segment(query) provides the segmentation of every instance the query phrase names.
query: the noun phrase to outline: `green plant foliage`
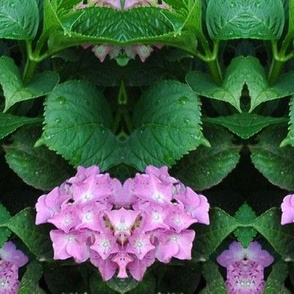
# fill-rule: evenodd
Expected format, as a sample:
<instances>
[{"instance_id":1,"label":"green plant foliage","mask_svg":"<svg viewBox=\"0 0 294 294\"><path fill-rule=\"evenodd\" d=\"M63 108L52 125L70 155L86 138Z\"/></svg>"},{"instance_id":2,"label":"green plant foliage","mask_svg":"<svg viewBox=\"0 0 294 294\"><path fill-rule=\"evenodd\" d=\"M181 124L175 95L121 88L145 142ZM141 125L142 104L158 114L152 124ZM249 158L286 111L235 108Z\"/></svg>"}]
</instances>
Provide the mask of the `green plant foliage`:
<instances>
[{"instance_id":1,"label":"green plant foliage","mask_svg":"<svg viewBox=\"0 0 294 294\"><path fill-rule=\"evenodd\" d=\"M40 127L32 127L24 128L14 134L12 144L3 146L6 154L5 157L7 162L11 169L26 183L38 189L46 191L50 190L56 186L61 184L63 180L67 179L71 174L71 170L65 161L47 148L43 146L37 148L33 146L41 133Z\"/></svg>"},{"instance_id":2,"label":"green plant foliage","mask_svg":"<svg viewBox=\"0 0 294 294\"><path fill-rule=\"evenodd\" d=\"M0 225L0 246L2 247L5 242L6 242L10 235L10 230L4 227L1 227ZM10 213L7 210L0 202L0 223L3 223L9 220L11 217Z\"/></svg>"},{"instance_id":3,"label":"green plant foliage","mask_svg":"<svg viewBox=\"0 0 294 294\"><path fill-rule=\"evenodd\" d=\"M294 147L294 108L293 110L294 102L294 96L292 96L289 104L290 108L289 117L290 117L288 130L289 130L287 135L285 139L281 142L280 146L283 147L287 146L288 145L292 145L290 146Z\"/></svg>"},{"instance_id":4,"label":"green plant foliage","mask_svg":"<svg viewBox=\"0 0 294 294\"><path fill-rule=\"evenodd\" d=\"M210 261L207 261L203 266L203 274L207 282L207 286L199 293L202 294L226 294L227 292L225 286L224 281L221 275L218 270L218 268L216 264Z\"/></svg>"},{"instance_id":5,"label":"green plant foliage","mask_svg":"<svg viewBox=\"0 0 294 294\"><path fill-rule=\"evenodd\" d=\"M35 261L32 261L27 267L27 269L21 281L20 287L18 291L18 294L25 294L29 293L40 294L45 294L46 292L38 286L39 281L43 274L42 266L39 262Z\"/></svg>"},{"instance_id":6,"label":"green plant foliage","mask_svg":"<svg viewBox=\"0 0 294 294\"><path fill-rule=\"evenodd\" d=\"M0 32L0 38L12 39L19 40L32 40L36 35L39 23L39 13L37 4L35 0L28 0L24 1L20 0L0 0L0 21L1 25Z\"/></svg>"},{"instance_id":7,"label":"green plant foliage","mask_svg":"<svg viewBox=\"0 0 294 294\"><path fill-rule=\"evenodd\" d=\"M289 190L293 190L294 186L294 179L292 175L294 171L294 149L291 147L280 147L280 144L286 134L286 128L282 125L278 125L276 126L270 126L259 135L257 144L249 146L251 153L251 159L256 168L273 184L285 189Z\"/></svg>"},{"instance_id":8,"label":"green plant foliage","mask_svg":"<svg viewBox=\"0 0 294 294\"><path fill-rule=\"evenodd\" d=\"M206 16L207 26L210 37L214 39L227 40L245 38L268 40L277 40L281 36L284 23L284 10L282 2L279 0L275 1L259 0L252 1L248 0L234 0L230 1L218 0L210 0L207 7Z\"/></svg>"},{"instance_id":9,"label":"green plant foliage","mask_svg":"<svg viewBox=\"0 0 294 294\"><path fill-rule=\"evenodd\" d=\"M249 245L253 240L257 233L258 232L254 229L248 226L249 227L238 227L234 232L235 237L237 238L238 242L240 242L244 248L247 248ZM244 225L249 224L257 217L255 213L249 205L245 203L239 209L236 213L234 217L239 223L244 224Z\"/></svg>"},{"instance_id":10,"label":"green plant foliage","mask_svg":"<svg viewBox=\"0 0 294 294\"><path fill-rule=\"evenodd\" d=\"M37 123L41 123L43 119L39 118L36 118L22 117L9 114L5 113L0 113L0 139L2 139L20 127L24 125Z\"/></svg>"},{"instance_id":11,"label":"green plant foliage","mask_svg":"<svg viewBox=\"0 0 294 294\"><path fill-rule=\"evenodd\" d=\"M201 191L209 188L219 183L235 168L239 160L240 156L239 154L241 147L232 143L232 136L227 131L222 128L211 125L205 125L204 130L204 135L210 143L211 147L200 146L197 150L193 151L188 155L186 156L177 164L175 172L176 176L182 180L183 182L197 191Z\"/></svg>"},{"instance_id":12,"label":"green plant foliage","mask_svg":"<svg viewBox=\"0 0 294 294\"><path fill-rule=\"evenodd\" d=\"M277 263L273 265L272 270L268 278L267 279L266 286L263 293L266 294L273 294L278 293L285 294L289 294L292 292L285 288L284 283L285 280L288 274L288 268L286 263L282 261L278 261Z\"/></svg>"},{"instance_id":13,"label":"green plant foliage","mask_svg":"<svg viewBox=\"0 0 294 294\"><path fill-rule=\"evenodd\" d=\"M257 59L252 57L238 57L233 59L226 71L223 82L221 86L216 85L210 76L199 71L189 72L186 78L187 82L196 93L206 97L223 101L230 103L233 106L241 113L240 99L245 83L249 91L250 99L250 108L249 112L253 111L257 106L264 102L288 96L294 92L294 85L292 88L293 83L288 83L293 80L294 73L290 72L281 76L279 80L274 85L269 86L264 70Z\"/></svg>"},{"instance_id":14,"label":"green plant foliage","mask_svg":"<svg viewBox=\"0 0 294 294\"><path fill-rule=\"evenodd\" d=\"M241 113L227 116L222 116L215 118L204 118L202 122L220 125L225 127L232 132L243 139L248 139L254 135L259 132L264 128L270 125L275 124L284 123L289 120L286 118L276 118L263 116L252 113Z\"/></svg>"},{"instance_id":15,"label":"green plant foliage","mask_svg":"<svg viewBox=\"0 0 294 294\"><path fill-rule=\"evenodd\" d=\"M147 164L160 165L165 164L170 165L185 154L199 145L206 142L201 132L199 103L196 95L185 85L172 81L155 84L141 97L134 112L133 120L134 132L122 142L110 131L112 119L104 97L90 84L81 81L77 82L68 82L56 87L46 100L44 133L41 140L51 149L55 150L74 165L88 165L97 164L103 169L123 163L134 166L140 170L144 169ZM164 93L168 93L165 100L161 98ZM174 142L182 142L181 146ZM100 117L95 114L102 113Z\"/></svg>"},{"instance_id":16,"label":"green plant foliage","mask_svg":"<svg viewBox=\"0 0 294 294\"><path fill-rule=\"evenodd\" d=\"M113 278L107 282L107 284L109 287L110 288L121 294L127 293L128 292L137 287L138 283L139 282L132 278L119 279L121 278Z\"/></svg>"},{"instance_id":17,"label":"green plant foliage","mask_svg":"<svg viewBox=\"0 0 294 294\"><path fill-rule=\"evenodd\" d=\"M293 231L291 228L280 225L281 221L281 216L279 208L271 208L265 212L257 218L251 223L252 227L258 231L272 246L278 254L282 255L282 258L286 258L291 251L292 253L294 249L293 236Z\"/></svg>"},{"instance_id":18,"label":"green plant foliage","mask_svg":"<svg viewBox=\"0 0 294 294\"><path fill-rule=\"evenodd\" d=\"M0 58L0 82L2 86L4 92L5 100L5 107L4 112L6 111L18 102L27 100L43 96L51 91L55 87L59 80L58 75L53 72L43 72L35 76L33 80L28 84L24 85L21 79L19 71L13 60L10 58L4 56Z\"/></svg>"},{"instance_id":19,"label":"green plant foliage","mask_svg":"<svg viewBox=\"0 0 294 294\"><path fill-rule=\"evenodd\" d=\"M30 251L32 253L36 256L39 261L44 261L52 259L52 246L47 229L43 227L39 227L35 226L35 211L31 208L26 208L5 222L0 224L0 228L7 228L20 238Z\"/></svg>"}]
</instances>

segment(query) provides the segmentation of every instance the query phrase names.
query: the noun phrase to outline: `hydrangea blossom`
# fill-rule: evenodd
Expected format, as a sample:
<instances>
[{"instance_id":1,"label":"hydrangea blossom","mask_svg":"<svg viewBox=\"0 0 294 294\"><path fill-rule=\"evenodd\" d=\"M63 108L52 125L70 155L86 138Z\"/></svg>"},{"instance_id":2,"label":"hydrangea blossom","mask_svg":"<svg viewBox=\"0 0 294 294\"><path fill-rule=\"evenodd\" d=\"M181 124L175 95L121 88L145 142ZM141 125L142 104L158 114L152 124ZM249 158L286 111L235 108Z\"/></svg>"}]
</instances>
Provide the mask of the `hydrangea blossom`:
<instances>
[{"instance_id":1,"label":"hydrangea blossom","mask_svg":"<svg viewBox=\"0 0 294 294\"><path fill-rule=\"evenodd\" d=\"M262 250L260 244L256 241L251 243L247 248L243 248L239 242L234 241L229 247L229 250L224 250L217 258L217 262L222 266L227 268L227 275L226 286L228 294L248 294L250 293L259 294L263 293L265 284L264 277L264 268L270 265L275 260L266 250Z\"/></svg>"},{"instance_id":2,"label":"hydrangea blossom","mask_svg":"<svg viewBox=\"0 0 294 294\"><path fill-rule=\"evenodd\" d=\"M23 266L28 262L28 257L21 251L16 249L16 246L10 241L6 242L0 250L0 294L15 294L18 292L19 286L18 273L18 269Z\"/></svg>"},{"instance_id":3,"label":"hydrangea blossom","mask_svg":"<svg viewBox=\"0 0 294 294\"><path fill-rule=\"evenodd\" d=\"M294 194L289 194L291 195L287 195L283 200L283 202L281 205L282 212L281 223L283 225L291 223L294 223Z\"/></svg>"},{"instance_id":4,"label":"hydrangea blossom","mask_svg":"<svg viewBox=\"0 0 294 294\"><path fill-rule=\"evenodd\" d=\"M126 46L122 46L105 44L100 44L92 47L92 51L98 59L102 62L104 61L107 55L108 55L110 59L114 59L118 60L121 56L128 60L133 59L138 55L141 61L144 62L149 57L153 50L153 48L149 45L139 44ZM84 4L82 0L74 9L83 9L89 7L98 6L102 7L104 6L120 10L126 10L131 9L135 7L142 6L153 6L158 7L164 9L171 9L164 1L160 5L157 0L127 0L123 1L119 0L89 0L87 4ZM92 46L90 44L84 44L82 48L86 49ZM155 47L161 49L163 45L159 44L156 44Z\"/></svg>"},{"instance_id":5,"label":"hydrangea blossom","mask_svg":"<svg viewBox=\"0 0 294 294\"><path fill-rule=\"evenodd\" d=\"M144 174L136 174L135 178L126 180L123 184L117 179L113 179L107 174L101 174L97 165L88 168L78 167L77 174L47 194L40 196L36 205L37 214L36 219L36 224L50 223L56 227L50 233L50 237L53 243L54 259L64 260L72 257L78 263L89 261L98 268L104 280L110 280L115 274L120 278L127 278L129 274L138 280L142 279L147 268L157 260L167 264L172 258L184 259L191 259L192 244L195 237L195 232L189 228L192 224L197 223L209 224L209 205L205 196L197 194L191 189L169 175L167 167L157 168L149 165Z\"/></svg>"}]
</instances>

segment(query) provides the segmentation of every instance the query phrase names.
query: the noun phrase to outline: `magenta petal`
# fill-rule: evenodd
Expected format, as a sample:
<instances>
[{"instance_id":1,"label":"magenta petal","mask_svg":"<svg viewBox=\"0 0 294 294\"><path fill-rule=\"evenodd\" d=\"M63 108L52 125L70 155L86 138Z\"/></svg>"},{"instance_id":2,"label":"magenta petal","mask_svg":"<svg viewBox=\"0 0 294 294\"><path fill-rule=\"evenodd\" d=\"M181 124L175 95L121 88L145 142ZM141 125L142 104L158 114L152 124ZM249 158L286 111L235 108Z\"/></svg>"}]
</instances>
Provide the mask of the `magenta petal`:
<instances>
[{"instance_id":1,"label":"magenta petal","mask_svg":"<svg viewBox=\"0 0 294 294\"><path fill-rule=\"evenodd\" d=\"M120 278L127 278L128 276L127 272L126 271L127 265L134 260L130 255L124 252L120 252L118 253L110 260L117 263L119 267L119 271L117 277Z\"/></svg>"}]
</instances>

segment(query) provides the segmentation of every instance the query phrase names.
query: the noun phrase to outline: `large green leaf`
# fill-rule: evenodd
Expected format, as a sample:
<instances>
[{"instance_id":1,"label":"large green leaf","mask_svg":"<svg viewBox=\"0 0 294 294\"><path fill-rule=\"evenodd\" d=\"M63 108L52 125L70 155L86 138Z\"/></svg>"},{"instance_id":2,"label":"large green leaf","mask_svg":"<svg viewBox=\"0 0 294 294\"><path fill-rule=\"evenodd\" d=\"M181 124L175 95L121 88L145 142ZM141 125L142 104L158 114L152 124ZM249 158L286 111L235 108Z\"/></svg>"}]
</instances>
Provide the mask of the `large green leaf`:
<instances>
[{"instance_id":1,"label":"large green leaf","mask_svg":"<svg viewBox=\"0 0 294 294\"><path fill-rule=\"evenodd\" d=\"M24 85L21 79L19 71L17 67L14 63L13 59L4 56L0 58L0 82L2 86L5 98L5 107L4 112L8 110L12 106L16 103L19 102L39 97L44 95L48 93L55 87L59 80L59 78L57 74L53 72L47 72L45 71L37 75L31 80L29 84Z\"/></svg>"},{"instance_id":2,"label":"large green leaf","mask_svg":"<svg viewBox=\"0 0 294 294\"><path fill-rule=\"evenodd\" d=\"M284 294L291 294L292 292L285 288L284 283L288 275L288 267L286 263L282 261L278 261L277 263L273 265L272 270L266 282L266 286L264 290L263 294L277 294L275 293Z\"/></svg>"},{"instance_id":3,"label":"large green leaf","mask_svg":"<svg viewBox=\"0 0 294 294\"><path fill-rule=\"evenodd\" d=\"M275 40L279 39L282 33L285 19L283 5L280 0L271 1L265 0L233 0L229 1L219 0L210 0L207 7L206 15L206 19L209 35L214 39L225 40L245 38L259 39L264 40Z\"/></svg>"},{"instance_id":4,"label":"large green leaf","mask_svg":"<svg viewBox=\"0 0 294 294\"><path fill-rule=\"evenodd\" d=\"M135 108L133 118L133 123L135 130L125 143L124 156L125 163L136 166L139 170L144 170L146 165L151 164L158 166L165 165L171 166L177 160L190 151L195 149L201 144L207 144L201 131L200 120L201 113L197 95L186 85L173 81L163 81L153 85L148 91L144 92Z\"/></svg>"},{"instance_id":5,"label":"large green leaf","mask_svg":"<svg viewBox=\"0 0 294 294\"><path fill-rule=\"evenodd\" d=\"M284 146L291 145L293 148L294 146L294 96L292 96L289 104L290 108L289 117L290 115L289 125L288 130L289 130L287 135L281 143L280 146L282 147L286 147Z\"/></svg>"},{"instance_id":6,"label":"large green leaf","mask_svg":"<svg viewBox=\"0 0 294 294\"><path fill-rule=\"evenodd\" d=\"M288 120L287 118L283 118L267 117L251 113L241 113L227 116L223 116L215 118L207 118L203 119L203 123L208 123L219 124L227 128L234 133L243 139L247 139L251 137L269 125L278 123L287 122Z\"/></svg>"},{"instance_id":7,"label":"large green leaf","mask_svg":"<svg viewBox=\"0 0 294 294\"><path fill-rule=\"evenodd\" d=\"M32 40L35 36L38 28L39 20L39 12L37 4L35 0L0 0L0 24L1 22L0 31L0 38L14 39L19 40Z\"/></svg>"},{"instance_id":8,"label":"large green leaf","mask_svg":"<svg viewBox=\"0 0 294 294\"><path fill-rule=\"evenodd\" d=\"M268 210L261 215L257 218L251 223L252 227L258 231L271 245L277 253L281 255L283 259L287 259L288 255L293 254L294 247L293 238L293 230L289 227L281 225L281 213L279 208L274 207Z\"/></svg>"},{"instance_id":9,"label":"large green leaf","mask_svg":"<svg viewBox=\"0 0 294 294\"><path fill-rule=\"evenodd\" d=\"M5 222L0 224L0 228L7 228L11 230L14 234L18 236L33 254L37 257L39 261L44 261L52 259L52 244L49 238L49 234L48 230L44 227L37 227L35 224L35 211L31 208L26 208Z\"/></svg>"},{"instance_id":10,"label":"large green leaf","mask_svg":"<svg viewBox=\"0 0 294 294\"><path fill-rule=\"evenodd\" d=\"M107 43L121 45L125 45L137 43L152 44L164 44L182 48L182 49L194 54L196 49L196 34L199 29L199 20L201 17L200 1L196 1L189 10L184 3L182 5L184 14L173 11L165 10L154 7L137 7L133 9L125 10L118 10L106 7L91 7L81 10L76 11L59 16L59 19L62 29L50 32L49 43L49 52L55 52L67 47L74 46L86 43L95 44Z\"/></svg>"},{"instance_id":11,"label":"large green leaf","mask_svg":"<svg viewBox=\"0 0 294 294\"><path fill-rule=\"evenodd\" d=\"M273 184L278 186L283 189L292 190L294 189L294 179L293 175L294 171L294 148L289 146L285 147L280 147L281 141L285 138L287 131L286 127L283 125L277 125L275 126L270 126L259 135L257 144L249 146L251 153L251 159L256 168Z\"/></svg>"},{"instance_id":12,"label":"large green leaf","mask_svg":"<svg viewBox=\"0 0 294 294\"><path fill-rule=\"evenodd\" d=\"M250 99L250 112L260 104L264 102L288 96L294 93L294 83L292 83L294 76L294 72L290 72L280 76L277 82L273 85L269 86L264 69L256 58L249 56L251 57L238 57L233 59L226 71L222 85L216 85L210 76L199 71L189 72L186 78L187 82L196 93L203 96L227 102L234 106L238 110L241 112L240 99L244 85L246 84L249 91Z\"/></svg>"},{"instance_id":13,"label":"large green leaf","mask_svg":"<svg viewBox=\"0 0 294 294\"><path fill-rule=\"evenodd\" d=\"M41 123L42 119L41 118L37 118L21 117L9 114L4 113L0 113L0 139L2 139L20 127L24 125L36 123Z\"/></svg>"},{"instance_id":14,"label":"large green leaf","mask_svg":"<svg viewBox=\"0 0 294 294\"><path fill-rule=\"evenodd\" d=\"M41 127L30 127L28 128L24 128L14 134L12 144L4 146L6 154L5 157L8 164L13 171L26 183L38 189L47 191L62 183L62 181L68 178L71 174L71 170L66 162L59 156L44 146L37 148L33 146L41 134Z\"/></svg>"},{"instance_id":15,"label":"large green leaf","mask_svg":"<svg viewBox=\"0 0 294 294\"><path fill-rule=\"evenodd\" d=\"M187 185L198 191L210 188L223 180L235 167L239 161L240 156L239 152L242 146L238 146L232 143L232 136L227 131L222 128L209 125L204 127L204 134L212 146L210 147L201 146L182 159L176 166L174 172L178 178L182 180Z\"/></svg>"},{"instance_id":16,"label":"large green leaf","mask_svg":"<svg viewBox=\"0 0 294 294\"><path fill-rule=\"evenodd\" d=\"M135 279L131 277L123 279L117 278L115 277L108 281L107 280L107 285L112 289L121 294L127 293L128 292L137 287L138 283Z\"/></svg>"},{"instance_id":17,"label":"large green leaf","mask_svg":"<svg viewBox=\"0 0 294 294\"><path fill-rule=\"evenodd\" d=\"M59 85L48 96L45 106L45 125L42 140L51 149L55 151L76 166L81 165L89 166L95 164L99 165L101 169L106 169L121 159L116 156L119 148L119 142L111 131L112 116L109 107L103 95L92 85L88 83L80 81L70 81Z\"/></svg>"},{"instance_id":18,"label":"large green leaf","mask_svg":"<svg viewBox=\"0 0 294 294\"><path fill-rule=\"evenodd\" d=\"M203 267L203 275L207 283L207 286L199 293L202 294L226 294L227 292L225 286L224 281L218 269L218 266L214 263L210 261L206 261Z\"/></svg>"},{"instance_id":19,"label":"large green leaf","mask_svg":"<svg viewBox=\"0 0 294 294\"><path fill-rule=\"evenodd\" d=\"M45 111L45 123L44 132L40 142L44 142L49 148L54 150L75 165L88 165L96 164L105 170L112 166L124 163L143 171L147 164L158 165L171 165L185 154L194 149L202 143L206 143L201 131L200 120L200 110L197 95L186 85L173 81L163 81L152 86L141 97L134 111L133 124L135 128L134 132L123 141L119 141L110 130L112 122L111 113L103 95L92 85L84 82L71 81L60 85L47 97Z\"/></svg>"},{"instance_id":20,"label":"large green leaf","mask_svg":"<svg viewBox=\"0 0 294 294\"><path fill-rule=\"evenodd\" d=\"M42 276L43 273L42 266L39 262L35 261L32 261L27 267L27 269L21 281L20 287L18 291L18 294L26 294L30 293L35 294L45 294L46 292L39 287L39 281Z\"/></svg>"},{"instance_id":21,"label":"large green leaf","mask_svg":"<svg viewBox=\"0 0 294 294\"><path fill-rule=\"evenodd\" d=\"M210 218L210 226L202 226L197 228L197 235L194 242L193 251L193 259L198 260L204 257L206 260L213 253L226 237L236 229L240 224L231 216L224 211L218 208L215 208L210 210L209 214Z\"/></svg>"},{"instance_id":22,"label":"large green leaf","mask_svg":"<svg viewBox=\"0 0 294 294\"><path fill-rule=\"evenodd\" d=\"M10 230L4 227L1 227L0 225L0 249L7 240L10 235ZM9 220L11 217L10 213L7 210L0 202L0 223L3 223Z\"/></svg>"}]
</instances>

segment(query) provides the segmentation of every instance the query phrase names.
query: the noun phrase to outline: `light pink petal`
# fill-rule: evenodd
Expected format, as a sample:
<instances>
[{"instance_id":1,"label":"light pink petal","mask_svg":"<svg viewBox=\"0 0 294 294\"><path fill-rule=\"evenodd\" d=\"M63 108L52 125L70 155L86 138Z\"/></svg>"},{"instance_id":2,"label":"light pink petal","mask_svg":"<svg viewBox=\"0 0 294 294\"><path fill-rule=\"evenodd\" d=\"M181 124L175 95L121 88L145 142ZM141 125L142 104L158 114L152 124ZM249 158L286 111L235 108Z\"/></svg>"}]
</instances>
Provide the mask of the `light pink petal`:
<instances>
[{"instance_id":1,"label":"light pink petal","mask_svg":"<svg viewBox=\"0 0 294 294\"><path fill-rule=\"evenodd\" d=\"M155 246L151 244L150 239L150 234L140 231L136 230L129 239L129 243L126 251L130 250L130 254L131 253L135 254L138 259L142 260L148 252L149 252L155 248Z\"/></svg>"},{"instance_id":2,"label":"light pink petal","mask_svg":"<svg viewBox=\"0 0 294 294\"><path fill-rule=\"evenodd\" d=\"M283 202L281 205L282 212L281 223L283 225L294 222L294 196L292 193L291 195L287 195L283 200Z\"/></svg>"},{"instance_id":3,"label":"light pink petal","mask_svg":"<svg viewBox=\"0 0 294 294\"><path fill-rule=\"evenodd\" d=\"M0 256L2 260L9 262L17 266L17 267L21 267L25 265L28 261L28 257L21 251L16 249L16 247L13 242L9 241L7 242L6 242L0 250Z\"/></svg>"},{"instance_id":4,"label":"light pink petal","mask_svg":"<svg viewBox=\"0 0 294 294\"><path fill-rule=\"evenodd\" d=\"M119 252L110 260L114 262L119 266L119 271L117 277L120 278L127 278L128 276L127 272L126 271L127 265L134 260L130 255L124 252Z\"/></svg>"}]
</instances>

